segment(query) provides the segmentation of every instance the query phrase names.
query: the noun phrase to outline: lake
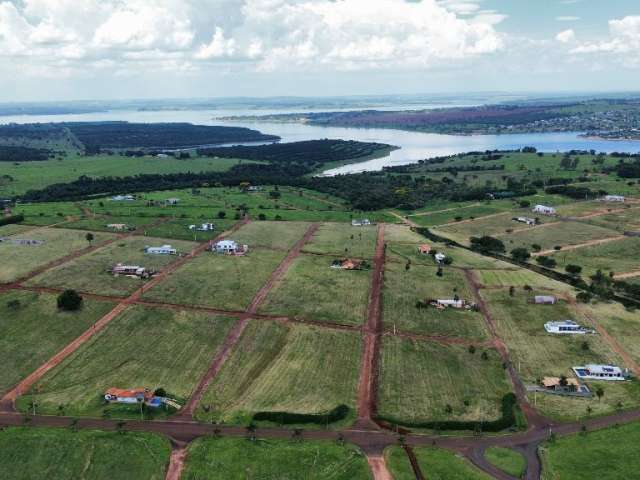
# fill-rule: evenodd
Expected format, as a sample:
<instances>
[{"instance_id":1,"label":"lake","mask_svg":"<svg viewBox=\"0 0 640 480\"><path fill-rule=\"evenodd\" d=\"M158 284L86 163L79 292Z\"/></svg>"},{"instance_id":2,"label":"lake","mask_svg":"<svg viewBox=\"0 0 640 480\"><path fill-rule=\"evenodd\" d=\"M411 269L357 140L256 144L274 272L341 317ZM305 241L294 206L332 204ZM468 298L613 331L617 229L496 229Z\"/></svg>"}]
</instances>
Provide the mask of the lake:
<instances>
[{"instance_id":1,"label":"lake","mask_svg":"<svg viewBox=\"0 0 640 480\"><path fill-rule=\"evenodd\" d=\"M541 151L548 152L575 150L594 150L607 153L616 152L640 153L640 142L628 141L610 141L579 137L579 133L544 133L501 135L483 135L461 136L434 134L387 129L329 127L292 123L272 123L244 121L216 121L216 117L247 115L266 115L280 113L296 113L283 110L188 110L166 111L137 111L115 110L111 111L83 114L55 115L25 115L0 117L0 123L33 123L44 122L120 120L134 122L186 122L195 124L240 126L259 130L264 133L281 136L283 142L289 142L328 138L392 144L401 148L386 157L344 166L323 172L327 175L345 174L379 170L384 167L414 163L419 160L471 151L518 149L527 146L532 146ZM407 109L405 105L397 109Z\"/></svg>"}]
</instances>

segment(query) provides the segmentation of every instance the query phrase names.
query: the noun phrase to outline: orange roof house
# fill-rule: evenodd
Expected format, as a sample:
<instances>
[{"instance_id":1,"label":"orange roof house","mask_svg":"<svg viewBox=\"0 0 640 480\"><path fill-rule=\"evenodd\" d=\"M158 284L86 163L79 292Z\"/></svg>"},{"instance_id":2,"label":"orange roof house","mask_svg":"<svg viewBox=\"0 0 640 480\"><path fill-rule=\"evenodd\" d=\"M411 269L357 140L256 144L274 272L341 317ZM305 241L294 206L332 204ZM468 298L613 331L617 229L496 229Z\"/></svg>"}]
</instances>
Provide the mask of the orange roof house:
<instances>
[{"instance_id":1,"label":"orange roof house","mask_svg":"<svg viewBox=\"0 0 640 480\"><path fill-rule=\"evenodd\" d=\"M421 245L420 245L418 249L420 254L427 254L429 253L431 249L429 245L425 244Z\"/></svg>"}]
</instances>

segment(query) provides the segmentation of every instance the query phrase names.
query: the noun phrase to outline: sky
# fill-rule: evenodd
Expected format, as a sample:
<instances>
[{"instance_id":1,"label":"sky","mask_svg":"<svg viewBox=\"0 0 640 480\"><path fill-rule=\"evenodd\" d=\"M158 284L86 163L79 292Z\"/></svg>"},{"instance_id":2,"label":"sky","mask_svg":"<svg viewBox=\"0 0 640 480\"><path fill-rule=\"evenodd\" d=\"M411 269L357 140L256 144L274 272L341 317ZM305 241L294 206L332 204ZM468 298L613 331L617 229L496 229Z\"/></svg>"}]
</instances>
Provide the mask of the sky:
<instances>
[{"instance_id":1,"label":"sky","mask_svg":"<svg viewBox=\"0 0 640 480\"><path fill-rule=\"evenodd\" d=\"M0 102L99 99L259 96L311 96L464 93L489 91L545 93L563 92L632 91L639 89L640 57L640 2L636 0L0 0Z\"/></svg>"}]
</instances>

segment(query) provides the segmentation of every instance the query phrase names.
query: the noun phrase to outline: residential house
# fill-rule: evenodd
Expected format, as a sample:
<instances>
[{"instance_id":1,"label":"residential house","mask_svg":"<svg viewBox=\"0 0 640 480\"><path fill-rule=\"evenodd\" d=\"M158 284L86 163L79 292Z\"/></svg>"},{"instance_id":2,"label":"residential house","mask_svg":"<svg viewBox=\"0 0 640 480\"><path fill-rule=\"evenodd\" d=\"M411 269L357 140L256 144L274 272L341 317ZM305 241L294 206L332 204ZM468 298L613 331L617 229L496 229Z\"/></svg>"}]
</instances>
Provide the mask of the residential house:
<instances>
[{"instance_id":1,"label":"residential house","mask_svg":"<svg viewBox=\"0 0 640 480\"><path fill-rule=\"evenodd\" d=\"M558 377L544 377L541 382L541 386L547 391L559 394L573 394L581 396L591 396L591 392L586 385L582 384L575 378L566 378L562 379Z\"/></svg>"},{"instance_id":2,"label":"residential house","mask_svg":"<svg viewBox=\"0 0 640 480\"><path fill-rule=\"evenodd\" d=\"M557 301L557 300L555 296L545 295L536 295L534 298L534 303L537 304L549 304L554 305Z\"/></svg>"},{"instance_id":3,"label":"residential house","mask_svg":"<svg viewBox=\"0 0 640 480\"><path fill-rule=\"evenodd\" d=\"M369 226L371 225L371 221L368 219L353 219L351 223L352 223L352 226L359 226L357 227L364 226Z\"/></svg>"},{"instance_id":4,"label":"residential house","mask_svg":"<svg viewBox=\"0 0 640 480\"><path fill-rule=\"evenodd\" d=\"M609 365L589 364L584 366L578 366L572 368L576 375L580 379L601 380L608 381L625 381L629 376L628 370L623 371L620 367Z\"/></svg>"},{"instance_id":5,"label":"residential house","mask_svg":"<svg viewBox=\"0 0 640 480\"><path fill-rule=\"evenodd\" d=\"M119 263L112 267L110 271L114 276L123 275L131 277L148 278L154 274L147 271L145 267L134 265L126 265Z\"/></svg>"},{"instance_id":6,"label":"residential house","mask_svg":"<svg viewBox=\"0 0 640 480\"><path fill-rule=\"evenodd\" d=\"M440 264L441 264L445 261L446 257L446 255L442 253L438 252L439 253L436 253L434 257L436 261Z\"/></svg>"},{"instance_id":7,"label":"residential house","mask_svg":"<svg viewBox=\"0 0 640 480\"><path fill-rule=\"evenodd\" d=\"M178 198L170 198L165 200L165 205L177 205L180 203L180 199Z\"/></svg>"},{"instance_id":8,"label":"residential house","mask_svg":"<svg viewBox=\"0 0 640 480\"><path fill-rule=\"evenodd\" d=\"M126 194L128 195L117 195L111 198L112 201L132 201L134 200L134 196L130 194Z\"/></svg>"},{"instance_id":9,"label":"residential house","mask_svg":"<svg viewBox=\"0 0 640 480\"><path fill-rule=\"evenodd\" d=\"M169 245L164 245L159 247L154 247L146 246L143 251L148 254L165 255L176 255L178 250Z\"/></svg>"},{"instance_id":10,"label":"residential house","mask_svg":"<svg viewBox=\"0 0 640 480\"><path fill-rule=\"evenodd\" d=\"M536 220L528 217L513 217L512 220L532 226L536 224Z\"/></svg>"},{"instance_id":11,"label":"residential house","mask_svg":"<svg viewBox=\"0 0 640 480\"><path fill-rule=\"evenodd\" d=\"M116 224L107 224L106 227L113 230L118 231L134 230L135 228L134 226L130 226L127 224L120 223Z\"/></svg>"},{"instance_id":12,"label":"residential house","mask_svg":"<svg viewBox=\"0 0 640 480\"><path fill-rule=\"evenodd\" d=\"M361 270L364 262L360 260L348 259L341 259L339 260L334 260L331 266L331 268L346 270Z\"/></svg>"},{"instance_id":13,"label":"residential house","mask_svg":"<svg viewBox=\"0 0 640 480\"><path fill-rule=\"evenodd\" d=\"M555 208L549 206L541 205L537 205L531 210L535 213L546 215L556 215L557 213Z\"/></svg>"},{"instance_id":14,"label":"residential house","mask_svg":"<svg viewBox=\"0 0 640 480\"><path fill-rule=\"evenodd\" d=\"M133 404L140 404L144 403L145 405L154 408L159 408L162 404L162 398L154 395L149 389L145 388L123 389L113 388L109 388L104 395L105 400L110 403Z\"/></svg>"},{"instance_id":15,"label":"residential house","mask_svg":"<svg viewBox=\"0 0 640 480\"><path fill-rule=\"evenodd\" d=\"M621 195L607 195L604 197L604 201L611 202L619 202L624 203L625 201L625 197Z\"/></svg>"},{"instance_id":16,"label":"residential house","mask_svg":"<svg viewBox=\"0 0 640 480\"><path fill-rule=\"evenodd\" d=\"M545 323L544 326L545 330L549 333L556 334L582 334L593 333L593 330L588 329L582 326L571 320L564 320L562 321L553 321Z\"/></svg>"},{"instance_id":17,"label":"residential house","mask_svg":"<svg viewBox=\"0 0 640 480\"><path fill-rule=\"evenodd\" d=\"M203 231L203 232L216 230L215 229L215 224L211 223L203 223L199 226L195 225L189 225L189 230L196 231Z\"/></svg>"},{"instance_id":18,"label":"residential house","mask_svg":"<svg viewBox=\"0 0 640 480\"><path fill-rule=\"evenodd\" d=\"M459 299L439 299L431 302L435 307L445 308L449 307L459 309L465 308L467 305L465 300Z\"/></svg>"},{"instance_id":19,"label":"residential house","mask_svg":"<svg viewBox=\"0 0 640 480\"><path fill-rule=\"evenodd\" d=\"M219 254L233 255L238 256L242 256L248 252L248 245L238 245L235 241L231 240L223 240L216 242L210 242L211 250Z\"/></svg>"},{"instance_id":20,"label":"residential house","mask_svg":"<svg viewBox=\"0 0 640 480\"><path fill-rule=\"evenodd\" d=\"M431 247L428 245L427 244L423 244L418 247L418 252L421 254L429 254L431 250Z\"/></svg>"}]
</instances>

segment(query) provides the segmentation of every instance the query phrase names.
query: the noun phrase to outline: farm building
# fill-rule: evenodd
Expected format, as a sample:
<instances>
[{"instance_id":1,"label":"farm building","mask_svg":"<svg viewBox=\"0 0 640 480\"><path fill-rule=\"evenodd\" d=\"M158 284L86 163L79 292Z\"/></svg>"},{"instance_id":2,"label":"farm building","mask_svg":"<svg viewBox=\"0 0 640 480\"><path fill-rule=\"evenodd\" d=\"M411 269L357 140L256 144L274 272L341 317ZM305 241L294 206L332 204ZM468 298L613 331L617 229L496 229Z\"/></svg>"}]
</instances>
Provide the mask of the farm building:
<instances>
[{"instance_id":1,"label":"farm building","mask_svg":"<svg viewBox=\"0 0 640 480\"><path fill-rule=\"evenodd\" d=\"M114 388L110 388L105 392L104 397L105 400L110 403L133 404L139 404L143 403L148 406L154 408L159 408L162 404L162 398L154 395L149 389L143 388L137 388L129 390Z\"/></svg>"},{"instance_id":2,"label":"farm building","mask_svg":"<svg viewBox=\"0 0 640 480\"><path fill-rule=\"evenodd\" d=\"M352 223L352 226L370 226L371 224L370 220L368 219L353 219L351 223Z\"/></svg>"},{"instance_id":3,"label":"farm building","mask_svg":"<svg viewBox=\"0 0 640 480\"><path fill-rule=\"evenodd\" d=\"M552 207L543 205L537 205L531 210L535 213L546 215L556 215L556 209Z\"/></svg>"},{"instance_id":4,"label":"farm building","mask_svg":"<svg viewBox=\"0 0 640 480\"><path fill-rule=\"evenodd\" d=\"M339 260L334 260L330 268L338 269L347 270L361 270L363 266L364 262L360 260L348 259L341 259Z\"/></svg>"},{"instance_id":5,"label":"farm building","mask_svg":"<svg viewBox=\"0 0 640 480\"><path fill-rule=\"evenodd\" d=\"M177 205L180 203L180 199L178 198L170 198L165 200L165 204L168 205Z\"/></svg>"},{"instance_id":6,"label":"farm building","mask_svg":"<svg viewBox=\"0 0 640 480\"><path fill-rule=\"evenodd\" d=\"M514 217L512 220L532 226L536 224L536 220L528 217Z\"/></svg>"},{"instance_id":7,"label":"farm building","mask_svg":"<svg viewBox=\"0 0 640 480\"><path fill-rule=\"evenodd\" d=\"M576 323L571 320L564 320L562 321L553 321L545 323L544 326L545 330L549 333L558 334L582 334L593 333L593 330L588 329Z\"/></svg>"},{"instance_id":8,"label":"farm building","mask_svg":"<svg viewBox=\"0 0 640 480\"><path fill-rule=\"evenodd\" d=\"M468 307L468 305L465 300L459 299L437 299L439 300L434 300L429 303L438 308L449 308L447 307L453 308L460 309Z\"/></svg>"},{"instance_id":9,"label":"farm building","mask_svg":"<svg viewBox=\"0 0 640 480\"><path fill-rule=\"evenodd\" d=\"M549 304L554 305L557 301L557 300L555 296L545 295L536 295L534 298L534 303L537 304Z\"/></svg>"},{"instance_id":10,"label":"farm building","mask_svg":"<svg viewBox=\"0 0 640 480\"><path fill-rule=\"evenodd\" d=\"M547 391L560 394L577 394L581 396L591 396L591 392L586 385L580 383L577 379L573 378L544 377L541 382L541 386Z\"/></svg>"},{"instance_id":11,"label":"farm building","mask_svg":"<svg viewBox=\"0 0 640 480\"><path fill-rule=\"evenodd\" d=\"M110 271L114 276L125 275L125 276L143 278L149 278L153 276L153 272L147 271L145 267L130 265L125 265L120 263L112 267Z\"/></svg>"},{"instance_id":12,"label":"farm building","mask_svg":"<svg viewBox=\"0 0 640 480\"><path fill-rule=\"evenodd\" d=\"M133 226L131 226L127 224L117 223L119 224L107 224L106 227L113 230L118 231L122 231L133 230L136 228Z\"/></svg>"},{"instance_id":13,"label":"farm building","mask_svg":"<svg viewBox=\"0 0 640 480\"><path fill-rule=\"evenodd\" d=\"M238 245L235 241L231 240L222 240L215 243L211 242L211 250L219 254L234 255L240 256L246 254L248 251L248 245Z\"/></svg>"},{"instance_id":14,"label":"farm building","mask_svg":"<svg viewBox=\"0 0 640 480\"><path fill-rule=\"evenodd\" d=\"M164 245L159 247L154 247L146 246L143 251L148 254L165 255L176 255L178 250L169 245Z\"/></svg>"},{"instance_id":15,"label":"farm building","mask_svg":"<svg viewBox=\"0 0 640 480\"><path fill-rule=\"evenodd\" d=\"M431 247L428 245L427 244L423 244L418 247L418 252L421 254L429 254L431 250Z\"/></svg>"},{"instance_id":16,"label":"farm building","mask_svg":"<svg viewBox=\"0 0 640 480\"><path fill-rule=\"evenodd\" d=\"M206 232L207 231L211 231L215 230L215 224L211 223L203 223L199 226L194 224L195 225L189 225L189 230L196 231L202 231Z\"/></svg>"},{"instance_id":17,"label":"farm building","mask_svg":"<svg viewBox=\"0 0 640 480\"><path fill-rule=\"evenodd\" d=\"M128 195L117 195L111 198L112 201L132 201L134 200L134 196L130 194L126 194Z\"/></svg>"},{"instance_id":18,"label":"farm building","mask_svg":"<svg viewBox=\"0 0 640 480\"><path fill-rule=\"evenodd\" d=\"M619 202L624 203L625 201L625 197L621 195L607 195L604 197L604 201L611 202Z\"/></svg>"},{"instance_id":19,"label":"farm building","mask_svg":"<svg viewBox=\"0 0 640 480\"><path fill-rule=\"evenodd\" d=\"M628 371L623 371L620 367L609 365L587 364L589 365L573 367L573 370L579 379L603 380L610 381L623 381L627 379L629 375Z\"/></svg>"}]
</instances>

